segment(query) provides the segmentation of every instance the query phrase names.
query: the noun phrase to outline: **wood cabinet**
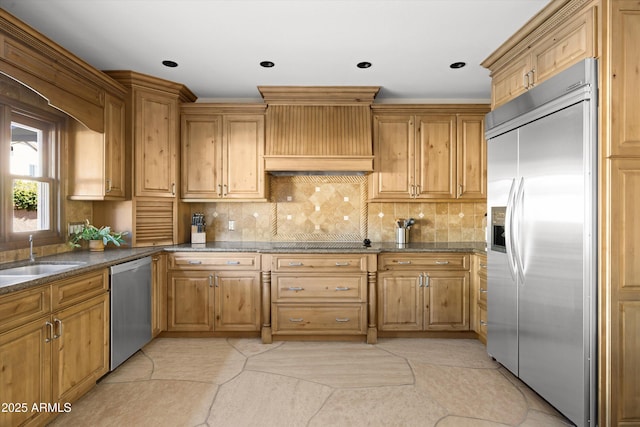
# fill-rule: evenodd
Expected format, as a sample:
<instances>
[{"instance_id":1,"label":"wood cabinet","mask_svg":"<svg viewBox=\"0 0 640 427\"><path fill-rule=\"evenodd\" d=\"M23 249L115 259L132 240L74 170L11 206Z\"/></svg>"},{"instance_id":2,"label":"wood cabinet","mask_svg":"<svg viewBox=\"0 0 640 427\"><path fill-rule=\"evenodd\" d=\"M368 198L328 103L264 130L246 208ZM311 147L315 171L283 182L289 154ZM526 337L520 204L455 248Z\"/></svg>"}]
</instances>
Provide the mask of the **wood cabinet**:
<instances>
[{"instance_id":1,"label":"wood cabinet","mask_svg":"<svg viewBox=\"0 0 640 427\"><path fill-rule=\"evenodd\" d=\"M373 129L374 153L374 172L370 177L370 197L372 201L405 201L467 199L481 199L486 197L486 144L484 139L483 114L488 112L488 106L394 106L382 105L374 107Z\"/></svg>"},{"instance_id":2,"label":"wood cabinet","mask_svg":"<svg viewBox=\"0 0 640 427\"><path fill-rule=\"evenodd\" d=\"M507 102L552 76L585 58L595 56L596 46L595 8L589 8L560 23L555 27L530 43L518 54L492 73L492 107L495 108Z\"/></svg>"},{"instance_id":3,"label":"wood cabinet","mask_svg":"<svg viewBox=\"0 0 640 427\"><path fill-rule=\"evenodd\" d=\"M460 199L486 199L487 193L487 146L484 134L484 115L480 114L465 114L457 116L457 197Z\"/></svg>"},{"instance_id":4,"label":"wood cabinet","mask_svg":"<svg viewBox=\"0 0 640 427\"><path fill-rule=\"evenodd\" d=\"M229 200L265 201L264 138L264 104L253 105L203 104L183 104L181 113L182 197L185 201Z\"/></svg>"},{"instance_id":5,"label":"wood cabinet","mask_svg":"<svg viewBox=\"0 0 640 427\"><path fill-rule=\"evenodd\" d=\"M127 143L126 155L129 171L127 175L132 191L130 200L122 201L105 201L94 207L94 224L99 225L111 225L114 229L130 231L131 246L169 245L183 242L187 233L180 233L179 229L177 192L179 188L178 173L179 151L179 106L181 102L193 102L197 98L183 85L131 71L106 71L108 75L126 88L125 105L125 135Z\"/></svg>"},{"instance_id":6,"label":"wood cabinet","mask_svg":"<svg viewBox=\"0 0 640 427\"><path fill-rule=\"evenodd\" d=\"M275 254L269 256L271 273L271 323L273 335L290 336L348 336L367 335L369 342L376 339L376 333L371 333L368 318L368 270L375 269L375 255L355 254Z\"/></svg>"},{"instance_id":7,"label":"wood cabinet","mask_svg":"<svg viewBox=\"0 0 640 427\"><path fill-rule=\"evenodd\" d=\"M129 193L126 171L125 107L122 99L107 93L105 97L104 116L104 133L98 133L70 118L68 127L69 143L68 171L69 175L69 198L73 200L124 200Z\"/></svg>"},{"instance_id":8,"label":"wood cabinet","mask_svg":"<svg viewBox=\"0 0 640 427\"><path fill-rule=\"evenodd\" d=\"M198 332L260 331L260 260L258 255L243 253L199 253L180 252L169 255L169 267L167 297L167 331Z\"/></svg>"},{"instance_id":9,"label":"wood cabinet","mask_svg":"<svg viewBox=\"0 0 640 427\"><path fill-rule=\"evenodd\" d=\"M62 410L89 390L109 369L109 313L108 270L99 270L59 281L52 284L9 294L0 298L0 402L26 403L27 412L1 412L0 425L44 424L54 413L32 411L32 405L43 403L56 404Z\"/></svg>"},{"instance_id":10,"label":"wood cabinet","mask_svg":"<svg viewBox=\"0 0 640 427\"><path fill-rule=\"evenodd\" d=\"M157 253L152 258L152 336L156 337L163 331L167 331L167 255L164 253Z\"/></svg>"},{"instance_id":11,"label":"wood cabinet","mask_svg":"<svg viewBox=\"0 0 640 427\"><path fill-rule=\"evenodd\" d=\"M401 255L395 254L382 254L379 261L378 284L378 328L382 331L468 331L470 327L469 312L469 255L451 254L422 254L410 253Z\"/></svg>"},{"instance_id":12,"label":"wood cabinet","mask_svg":"<svg viewBox=\"0 0 640 427\"><path fill-rule=\"evenodd\" d=\"M177 193L178 175L178 157L179 153L178 138L178 123L179 107L177 95L158 90L134 86L133 91L133 121L136 125L133 134L134 158L134 182L135 196L164 197L175 197Z\"/></svg>"}]
</instances>

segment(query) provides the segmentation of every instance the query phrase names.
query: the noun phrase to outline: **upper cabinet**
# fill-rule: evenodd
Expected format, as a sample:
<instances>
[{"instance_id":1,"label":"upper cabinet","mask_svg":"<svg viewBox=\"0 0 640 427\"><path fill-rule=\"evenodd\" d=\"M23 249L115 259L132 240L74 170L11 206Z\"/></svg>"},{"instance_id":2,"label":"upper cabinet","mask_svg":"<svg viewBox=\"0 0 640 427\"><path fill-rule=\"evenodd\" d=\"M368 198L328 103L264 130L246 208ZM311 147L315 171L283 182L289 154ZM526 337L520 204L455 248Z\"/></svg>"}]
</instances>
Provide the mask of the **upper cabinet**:
<instances>
[{"instance_id":1,"label":"upper cabinet","mask_svg":"<svg viewBox=\"0 0 640 427\"><path fill-rule=\"evenodd\" d=\"M120 200L125 199L127 192L125 126L125 114L124 101L120 98L107 93L105 97L104 114L104 133L99 133L89 129L75 120L69 120L69 164L67 169L69 174L69 198L75 200Z\"/></svg>"},{"instance_id":2,"label":"upper cabinet","mask_svg":"<svg viewBox=\"0 0 640 427\"><path fill-rule=\"evenodd\" d=\"M556 25L546 33L531 33L530 38L521 51L505 60L501 59L498 64L494 64L493 56L484 61L482 65L492 70L492 107L494 108L507 102L552 76L585 58L595 56L596 47L595 14L595 8L590 8L565 20L561 23L550 21L546 23L547 28Z\"/></svg>"},{"instance_id":3,"label":"upper cabinet","mask_svg":"<svg viewBox=\"0 0 640 427\"><path fill-rule=\"evenodd\" d=\"M265 201L265 192L264 147L265 141L264 132L265 122L264 113L266 104L198 104L182 104L181 125L182 187L181 197L184 201L237 200Z\"/></svg>"},{"instance_id":4,"label":"upper cabinet","mask_svg":"<svg viewBox=\"0 0 640 427\"><path fill-rule=\"evenodd\" d=\"M196 98L186 87L180 84L130 71L107 71L106 73L128 89L126 100L126 135L132 143L133 165L133 197L160 197L176 198L178 187L179 131L179 106L181 102L193 102Z\"/></svg>"},{"instance_id":5,"label":"upper cabinet","mask_svg":"<svg viewBox=\"0 0 640 427\"><path fill-rule=\"evenodd\" d=\"M374 172L370 177L370 197L372 201L423 200L448 200L460 198L481 199L486 197L486 146L483 127L484 113L488 112L488 106L394 106L374 106L373 120Z\"/></svg>"}]
</instances>

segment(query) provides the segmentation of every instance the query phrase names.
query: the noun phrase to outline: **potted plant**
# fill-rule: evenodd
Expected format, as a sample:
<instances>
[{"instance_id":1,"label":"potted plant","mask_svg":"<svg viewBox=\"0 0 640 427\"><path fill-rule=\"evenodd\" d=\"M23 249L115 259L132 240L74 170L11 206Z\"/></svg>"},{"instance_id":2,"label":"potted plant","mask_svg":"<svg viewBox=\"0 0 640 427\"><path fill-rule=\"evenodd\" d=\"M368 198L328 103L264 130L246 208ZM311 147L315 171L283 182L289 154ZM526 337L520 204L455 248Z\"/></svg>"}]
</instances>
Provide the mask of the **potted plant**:
<instances>
[{"instance_id":1,"label":"potted plant","mask_svg":"<svg viewBox=\"0 0 640 427\"><path fill-rule=\"evenodd\" d=\"M69 244L74 247L80 247L80 241L85 240L89 242L89 251L103 251L106 244L113 243L116 247L126 242L122 237L128 233L126 232L113 232L109 226L105 226L98 228L90 224L89 220L87 220L80 231L73 234L69 240Z\"/></svg>"}]
</instances>

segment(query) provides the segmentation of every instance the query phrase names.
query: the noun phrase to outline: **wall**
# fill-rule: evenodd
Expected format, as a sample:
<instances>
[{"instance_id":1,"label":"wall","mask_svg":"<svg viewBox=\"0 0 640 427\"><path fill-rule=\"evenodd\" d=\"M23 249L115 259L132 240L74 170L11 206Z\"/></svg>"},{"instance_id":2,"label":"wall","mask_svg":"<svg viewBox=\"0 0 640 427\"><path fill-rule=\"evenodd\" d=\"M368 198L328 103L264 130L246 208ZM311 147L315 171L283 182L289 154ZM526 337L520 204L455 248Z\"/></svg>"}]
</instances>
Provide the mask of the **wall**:
<instances>
[{"instance_id":1,"label":"wall","mask_svg":"<svg viewBox=\"0 0 640 427\"><path fill-rule=\"evenodd\" d=\"M410 232L411 242L440 242L485 241L486 203L457 202L447 203L366 203L366 177L302 177L275 177L271 179L271 203L194 203L189 205L192 213L204 213L207 226L207 241L270 241L274 240L339 241L359 241L366 237L375 242L395 241L395 218L414 218L417 222ZM228 220L235 221L235 231L228 230Z\"/></svg>"}]
</instances>

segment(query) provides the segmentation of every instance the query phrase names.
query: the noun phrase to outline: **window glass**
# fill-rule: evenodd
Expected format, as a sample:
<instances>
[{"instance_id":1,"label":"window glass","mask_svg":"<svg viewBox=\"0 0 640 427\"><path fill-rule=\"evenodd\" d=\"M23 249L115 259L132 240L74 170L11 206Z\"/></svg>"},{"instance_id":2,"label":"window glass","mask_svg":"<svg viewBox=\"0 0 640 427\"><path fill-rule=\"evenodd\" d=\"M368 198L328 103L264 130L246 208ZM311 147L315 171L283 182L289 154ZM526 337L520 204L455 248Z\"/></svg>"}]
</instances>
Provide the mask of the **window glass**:
<instances>
[{"instance_id":1,"label":"window glass","mask_svg":"<svg viewBox=\"0 0 640 427\"><path fill-rule=\"evenodd\" d=\"M53 142L48 140L50 123L15 115L11 125L10 158L11 191L13 212L13 218L10 226L13 233L18 233L51 230L52 222L51 218L53 205L51 185L53 181L48 161L53 150L47 148Z\"/></svg>"}]
</instances>

